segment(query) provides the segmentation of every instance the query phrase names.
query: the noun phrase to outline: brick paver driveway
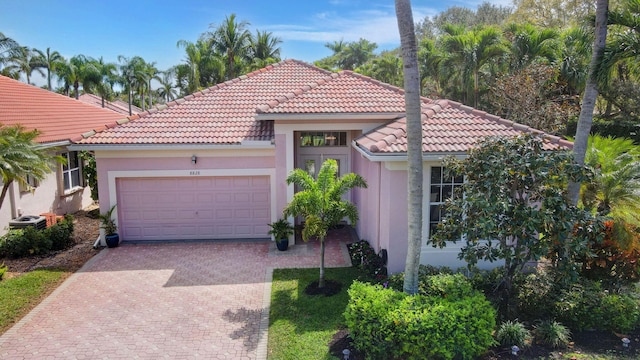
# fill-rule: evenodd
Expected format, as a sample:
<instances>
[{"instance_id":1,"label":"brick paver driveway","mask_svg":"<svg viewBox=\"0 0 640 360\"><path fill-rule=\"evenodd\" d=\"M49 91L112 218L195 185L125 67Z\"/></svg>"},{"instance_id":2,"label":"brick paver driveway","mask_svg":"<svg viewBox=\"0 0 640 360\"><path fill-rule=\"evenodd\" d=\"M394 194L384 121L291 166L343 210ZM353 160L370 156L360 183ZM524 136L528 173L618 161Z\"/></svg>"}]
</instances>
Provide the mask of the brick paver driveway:
<instances>
[{"instance_id":1,"label":"brick paver driveway","mask_svg":"<svg viewBox=\"0 0 640 360\"><path fill-rule=\"evenodd\" d=\"M212 243L140 245L126 245L112 249L105 249L65 282L50 296L10 330L0 337L0 358L5 359L180 359L195 358L218 359L265 359L271 272L273 268L319 266L319 255L317 242L293 246L288 252L277 252L271 242L246 242ZM327 240L326 266L345 266L349 260L344 244L351 239L344 234Z\"/></svg>"}]
</instances>

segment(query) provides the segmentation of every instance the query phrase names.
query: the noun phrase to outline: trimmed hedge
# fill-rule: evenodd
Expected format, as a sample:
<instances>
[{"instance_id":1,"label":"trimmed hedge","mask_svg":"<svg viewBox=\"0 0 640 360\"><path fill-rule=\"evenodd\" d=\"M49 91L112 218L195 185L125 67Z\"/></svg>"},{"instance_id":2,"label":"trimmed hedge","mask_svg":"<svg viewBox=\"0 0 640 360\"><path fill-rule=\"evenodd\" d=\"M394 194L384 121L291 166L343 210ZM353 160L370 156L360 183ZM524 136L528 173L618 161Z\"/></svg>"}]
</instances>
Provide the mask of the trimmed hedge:
<instances>
[{"instance_id":1,"label":"trimmed hedge","mask_svg":"<svg viewBox=\"0 0 640 360\"><path fill-rule=\"evenodd\" d=\"M495 343L492 334L495 327L495 311L483 295L477 292L469 291L470 295L462 296L467 291L466 286L462 286L463 291L445 291L443 296L431 295L410 295L377 285L355 282L349 289L350 300L344 315L346 324L354 341L354 345L370 359L472 359L486 352ZM452 275L436 276L433 281L434 289L447 289L451 287Z\"/></svg>"},{"instance_id":2,"label":"trimmed hedge","mask_svg":"<svg viewBox=\"0 0 640 360\"><path fill-rule=\"evenodd\" d=\"M32 227L27 227L23 229L17 229L9 230L9 232L0 238L0 257L18 258L28 256L45 254L53 250L63 250L75 244L72 237L73 231L73 216L67 215L64 220L44 230L37 230Z\"/></svg>"}]
</instances>

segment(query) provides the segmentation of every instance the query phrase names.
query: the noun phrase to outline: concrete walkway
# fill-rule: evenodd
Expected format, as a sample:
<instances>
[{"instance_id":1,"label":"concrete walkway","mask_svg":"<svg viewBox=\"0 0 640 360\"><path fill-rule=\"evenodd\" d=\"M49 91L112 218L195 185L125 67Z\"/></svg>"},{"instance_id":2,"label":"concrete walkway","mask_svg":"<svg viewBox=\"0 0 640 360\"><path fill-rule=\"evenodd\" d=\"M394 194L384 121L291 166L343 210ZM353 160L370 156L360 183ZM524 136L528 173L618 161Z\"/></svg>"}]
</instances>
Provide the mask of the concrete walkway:
<instances>
[{"instance_id":1,"label":"concrete walkway","mask_svg":"<svg viewBox=\"0 0 640 360\"><path fill-rule=\"evenodd\" d=\"M194 358L263 360L267 358L267 333L272 270L276 268L319 267L319 244L315 241L292 246L287 252L278 252L272 242L225 242L143 245L126 245L102 251L68 279L45 300L17 324L0 337L0 359L190 359ZM350 231L341 230L333 233L327 241L326 264L331 267L348 266L349 260L345 244L354 241Z\"/></svg>"}]
</instances>

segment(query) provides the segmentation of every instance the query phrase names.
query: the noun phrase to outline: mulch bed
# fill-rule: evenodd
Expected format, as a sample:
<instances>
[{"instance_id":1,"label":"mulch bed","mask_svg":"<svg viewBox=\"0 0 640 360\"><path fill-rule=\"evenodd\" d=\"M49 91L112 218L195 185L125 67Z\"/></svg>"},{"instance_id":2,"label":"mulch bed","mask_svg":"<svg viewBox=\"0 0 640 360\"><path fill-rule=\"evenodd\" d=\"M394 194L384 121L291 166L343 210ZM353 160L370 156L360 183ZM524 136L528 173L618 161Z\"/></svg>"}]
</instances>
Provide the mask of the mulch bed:
<instances>
[{"instance_id":1,"label":"mulch bed","mask_svg":"<svg viewBox=\"0 0 640 360\"><path fill-rule=\"evenodd\" d=\"M81 268L88 260L99 252L99 249L94 249L93 245L99 235L99 219L96 217L99 211L97 205L93 205L83 210L77 212L73 214L74 220L74 234L73 236L75 245L67 249L53 252L45 255L33 256L18 259L0 258L0 264L3 263L8 266L8 271L5 275L6 278L14 277L24 273L38 269L47 268L57 268L70 272L74 272Z\"/></svg>"},{"instance_id":2,"label":"mulch bed","mask_svg":"<svg viewBox=\"0 0 640 360\"><path fill-rule=\"evenodd\" d=\"M318 287L318 280L311 283L305 288L304 293L312 296L317 295L332 296L339 293L342 288L342 283L329 279L325 279L325 285L322 289Z\"/></svg>"}]
</instances>

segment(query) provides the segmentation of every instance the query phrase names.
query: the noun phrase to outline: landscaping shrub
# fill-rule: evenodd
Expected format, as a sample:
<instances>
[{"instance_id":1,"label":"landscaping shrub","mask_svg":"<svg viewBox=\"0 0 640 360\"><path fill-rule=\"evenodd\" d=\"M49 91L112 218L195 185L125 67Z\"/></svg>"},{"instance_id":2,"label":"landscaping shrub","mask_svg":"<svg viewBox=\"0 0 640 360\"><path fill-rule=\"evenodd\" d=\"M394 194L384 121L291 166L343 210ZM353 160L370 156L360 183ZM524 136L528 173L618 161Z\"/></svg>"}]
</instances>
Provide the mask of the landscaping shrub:
<instances>
[{"instance_id":1,"label":"landscaping shrub","mask_svg":"<svg viewBox=\"0 0 640 360\"><path fill-rule=\"evenodd\" d=\"M521 322L508 320L500 324L496 333L496 339L501 345L510 347L515 345L521 348L529 347L532 336L530 332Z\"/></svg>"},{"instance_id":2,"label":"landscaping shrub","mask_svg":"<svg viewBox=\"0 0 640 360\"><path fill-rule=\"evenodd\" d=\"M547 320L540 322L534 326L534 333L537 342L554 348L565 347L571 341L571 333L569 329L560 323L555 321Z\"/></svg>"},{"instance_id":3,"label":"landscaping shrub","mask_svg":"<svg viewBox=\"0 0 640 360\"><path fill-rule=\"evenodd\" d=\"M584 280L579 283L575 284L568 290L562 291L554 309L556 318L574 330L595 329L617 331L629 331L640 325L640 319L639 300L631 294L611 294L601 289L599 283Z\"/></svg>"},{"instance_id":4,"label":"landscaping shrub","mask_svg":"<svg viewBox=\"0 0 640 360\"><path fill-rule=\"evenodd\" d=\"M37 230L32 227L25 227L27 228L9 230L9 232L0 238L0 255L12 258L16 258L34 255L44 254L50 251L52 246L52 242L48 237L44 236L44 231Z\"/></svg>"},{"instance_id":5,"label":"landscaping shrub","mask_svg":"<svg viewBox=\"0 0 640 360\"><path fill-rule=\"evenodd\" d=\"M481 293L471 291L470 295L464 298L417 295L413 296L377 285L355 282L349 289L350 300L345 311L345 322L354 341L354 345L370 359L452 359L457 358L472 359L486 352L488 348L494 344L492 333L495 326L495 311ZM450 278L444 277L439 280L448 285L441 287L448 290Z\"/></svg>"},{"instance_id":6,"label":"landscaping shrub","mask_svg":"<svg viewBox=\"0 0 640 360\"><path fill-rule=\"evenodd\" d=\"M525 320L532 321L536 319L543 319L552 317L552 313L557 300L560 289L555 285L558 283L554 280L552 275L547 272L541 272L539 273L529 274L518 288L517 295L518 318Z\"/></svg>"},{"instance_id":7,"label":"landscaping shrub","mask_svg":"<svg viewBox=\"0 0 640 360\"><path fill-rule=\"evenodd\" d=\"M419 291L428 287L425 283L428 277L435 275L444 274L453 274L453 272L450 268L446 267L438 267L430 265L420 265L419 268L418 279L419 277ZM394 274L388 277L387 281L388 287L392 288L398 291L402 291L404 282L404 272ZM424 295L425 293L420 292Z\"/></svg>"},{"instance_id":8,"label":"landscaping shrub","mask_svg":"<svg viewBox=\"0 0 640 360\"><path fill-rule=\"evenodd\" d=\"M386 265L383 259L380 255L376 254L374 250L367 240L361 240L360 241L346 245L351 259L352 265L363 270L374 280L380 282L387 278L387 272Z\"/></svg>"},{"instance_id":9,"label":"landscaping shrub","mask_svg":"<svg viewBox=\"0 0 640 360\"><path fill-rule=\"evenodd\" d=\"M59 250L63 250L68 248L74 245L74 241L72 237L74 228L72 215L67 214L63 220L44 230L44 236L49 238L52 243L51 249L55 251Z\"/></svg>"},{"instance_id":10,"label":"landscaping shrub","mask_svg":"<svg viewBox=\"0 0 640 360\"><path fill-rule=\"evenodd\" d=\"M8 266L3 263L4 264L0 265L0 279L1 281L4 277L4 276L8 270Z\"/></svg>"}]
</instances>

